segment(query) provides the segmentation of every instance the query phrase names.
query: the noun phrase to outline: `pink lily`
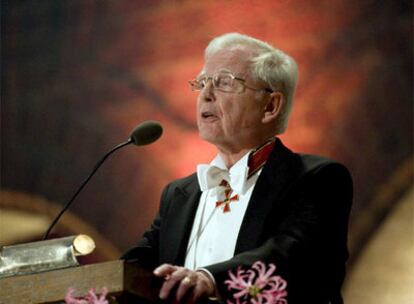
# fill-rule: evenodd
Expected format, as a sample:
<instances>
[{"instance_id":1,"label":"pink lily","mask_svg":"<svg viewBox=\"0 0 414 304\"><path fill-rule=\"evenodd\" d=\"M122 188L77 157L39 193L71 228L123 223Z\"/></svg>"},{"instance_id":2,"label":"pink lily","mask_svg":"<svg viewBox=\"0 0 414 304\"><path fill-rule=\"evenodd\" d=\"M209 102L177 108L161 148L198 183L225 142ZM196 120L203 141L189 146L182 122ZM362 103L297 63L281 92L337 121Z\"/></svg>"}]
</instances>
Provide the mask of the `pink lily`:
<instances>
[{"instance_id":1,"label":"pink lily","mask_svg":"<svg viewBox=\"0 0 414 304\"><path fill-rule=\"evenodd\" d=\"M224 284L227 284L228 290L235 290L233 296L236 304L245 304L249 303L258 304L287 304L287 300L285 298L287 294L286 288L288 283L279 276L272 275L276 269L275 264L269 264L269 267L266 271L266 265L262 262L258 261L253 264L252 268L246 271L238 267L235 274L229 271L230 280L226 280ZM227 301L228 304L234 304L230 301Z\"/></svg>"},{"instance_id":2,"label":"pink lily","mask_svg":"<svg viewBox=\"0 0 414 304\"><path fill-rule=\"evenodd\" d=\"M66 304L108 304L108 302L106 298L108 291L106 287L102 288L100 296L98 297L94 288L90 289L85 297L75 297L75 289L71 287L70 287L64 299Z\"/></svg>"}]
</instances>

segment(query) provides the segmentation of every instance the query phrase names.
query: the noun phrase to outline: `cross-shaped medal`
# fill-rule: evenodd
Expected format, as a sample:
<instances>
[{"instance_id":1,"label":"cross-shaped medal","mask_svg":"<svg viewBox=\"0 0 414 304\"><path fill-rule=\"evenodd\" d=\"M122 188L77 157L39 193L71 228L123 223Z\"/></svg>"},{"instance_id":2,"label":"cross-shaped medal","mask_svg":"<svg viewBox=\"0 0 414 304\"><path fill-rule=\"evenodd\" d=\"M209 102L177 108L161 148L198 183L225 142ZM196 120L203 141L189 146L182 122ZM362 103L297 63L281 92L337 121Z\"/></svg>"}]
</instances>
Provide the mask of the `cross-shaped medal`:
<instances>
[{"instance_id":1,"label":"cross-shaped medal","mask_svg":"<svg viewBox=\"0 0 414 304\"><path fill-rule=\"evenodd\" d=\"M224 192L225 197L223 201L217 201L216 204L216 208L221 207L219 206L224 205L223 209L223 213L230 212L230 206L229 206L232 201L237 201L239 200L239 196L236 194L233 196L231 196L231 195L233 191L227 181L223 180L222 181L220 184L220 186L226 187L225 191Z\"/></svg>"}]
</instances>

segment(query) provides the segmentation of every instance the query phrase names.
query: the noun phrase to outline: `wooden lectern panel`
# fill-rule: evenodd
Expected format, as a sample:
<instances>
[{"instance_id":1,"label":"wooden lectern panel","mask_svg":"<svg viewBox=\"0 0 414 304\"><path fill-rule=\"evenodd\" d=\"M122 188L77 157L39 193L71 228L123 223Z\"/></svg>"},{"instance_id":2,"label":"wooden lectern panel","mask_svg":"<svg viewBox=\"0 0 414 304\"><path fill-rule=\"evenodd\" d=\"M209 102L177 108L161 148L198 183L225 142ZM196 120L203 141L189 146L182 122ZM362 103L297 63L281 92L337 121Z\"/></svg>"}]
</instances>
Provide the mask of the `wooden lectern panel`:
<instances>
[{"instance_id":1,"label":"wooden lectern panel","mask_svg":"<svg viewBox=\"0 0 414 304\"><path fill-rule=\"evenodd\" d=\"M69 268L28 275L11 277L0 279L0 304L37 303L45 303L62 302L70 286L76 289L76 295L86 295L89 289L94 288L99 292L105 286L108 290L108 294L112 299L109 303L127 303L134 299L142 299L132 303L150 303L156 301L160 285L160 281L149 272L141 268L139 265L118 260L109 262Z\"/></svg>"}]
</instances>

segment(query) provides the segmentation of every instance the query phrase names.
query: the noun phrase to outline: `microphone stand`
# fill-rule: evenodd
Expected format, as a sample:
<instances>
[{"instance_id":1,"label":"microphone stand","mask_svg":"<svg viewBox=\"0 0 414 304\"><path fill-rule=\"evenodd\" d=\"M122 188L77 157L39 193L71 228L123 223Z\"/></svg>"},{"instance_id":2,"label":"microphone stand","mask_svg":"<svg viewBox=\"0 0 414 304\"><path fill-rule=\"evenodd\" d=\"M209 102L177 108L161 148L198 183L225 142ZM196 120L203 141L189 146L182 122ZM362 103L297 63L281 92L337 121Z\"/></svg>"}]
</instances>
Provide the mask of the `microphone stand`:
<instances>
[{"instance_id":1,"label":"microphone stand","mask_svg":"<svg viewBox=\"0 0 414 304\"><path fill-rule=\"evenodd\" d=\"M53 221L49 227L43 238L45 241L48 237L50 232L55 225L63 214L66 211L77 196L82 190L88 182L107 158L114 152L119 149L134 142L132 138L130 137L127 141L120 144L115 147L102 157L102 159L97 162L97 163L88 177L83 181L81 185L75 193L70 200L64 207Z\"/></svg>"}]
</instances>

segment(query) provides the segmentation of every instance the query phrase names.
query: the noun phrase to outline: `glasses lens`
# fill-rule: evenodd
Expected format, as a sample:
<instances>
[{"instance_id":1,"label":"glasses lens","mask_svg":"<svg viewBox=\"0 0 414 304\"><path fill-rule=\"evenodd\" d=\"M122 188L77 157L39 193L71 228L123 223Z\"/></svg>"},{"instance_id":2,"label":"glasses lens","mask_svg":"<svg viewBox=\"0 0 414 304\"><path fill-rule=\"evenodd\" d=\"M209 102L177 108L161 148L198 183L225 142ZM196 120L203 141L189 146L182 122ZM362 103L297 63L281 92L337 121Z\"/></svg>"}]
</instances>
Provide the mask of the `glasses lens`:
<instances>
[{"instance_id":1,"label":"glasses lens","mask_svg":"<svg viewBox=\"0 0 414 304\"><path fill-rule=\"evenodd\" d=\"M227 73L220 73L216 75L213 77L214 87L218 89L226 92L230 92L234 91L234 78L231 74Z\"/></svg>"}]
</instances>

